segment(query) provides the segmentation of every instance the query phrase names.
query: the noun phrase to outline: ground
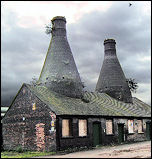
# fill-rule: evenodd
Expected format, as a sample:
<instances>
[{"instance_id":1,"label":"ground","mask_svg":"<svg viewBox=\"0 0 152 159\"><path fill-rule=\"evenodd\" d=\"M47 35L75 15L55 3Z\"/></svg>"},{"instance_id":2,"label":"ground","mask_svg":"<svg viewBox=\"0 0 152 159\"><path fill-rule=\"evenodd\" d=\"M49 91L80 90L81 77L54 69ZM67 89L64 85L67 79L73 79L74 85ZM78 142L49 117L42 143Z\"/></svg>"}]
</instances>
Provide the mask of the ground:
<instances>
[{"instance_id":1,"label":"ground","mask_svg":"<svg viewBox=\"0 0 152 159\"><path fill-rule=\"evenodd\" d=\"M97 148L92 150L76 152L68 154L62 155L58 155L44 156L43 158L151 158L151 141L146 141L144 142L140 142L131 144L127 144L116 146L112 146ZM42 157L42 156L40 157L41 159ZM37 156L36 158L38 158Z\"/></svg>"}]
</instances>

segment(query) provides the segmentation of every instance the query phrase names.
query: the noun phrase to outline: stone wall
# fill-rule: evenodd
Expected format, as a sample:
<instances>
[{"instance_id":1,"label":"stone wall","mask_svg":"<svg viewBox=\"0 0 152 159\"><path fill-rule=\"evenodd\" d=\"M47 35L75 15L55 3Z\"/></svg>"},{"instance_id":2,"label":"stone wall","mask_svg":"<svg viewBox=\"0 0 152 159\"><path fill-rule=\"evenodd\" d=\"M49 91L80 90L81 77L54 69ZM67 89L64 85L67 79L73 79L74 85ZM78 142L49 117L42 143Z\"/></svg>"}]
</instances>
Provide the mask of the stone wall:
<instances>
[{"instance_id":1,"label":"stone wall","mask_svg":"<svg viewBox=\"0 0 152 159\"><path fill-rule=\"evenodd\" d=\"M3 128L2 126L3 134L3 145L4 149L15 150L18 148L16 147L21 147L24 149L28 150L45 151L43 150L49 151L56 150L56 131L55 127L56 121L56 115L42 102L24 85L23 85L9 109L2 121L3 123Z\"/></svg>"}]
</instances>

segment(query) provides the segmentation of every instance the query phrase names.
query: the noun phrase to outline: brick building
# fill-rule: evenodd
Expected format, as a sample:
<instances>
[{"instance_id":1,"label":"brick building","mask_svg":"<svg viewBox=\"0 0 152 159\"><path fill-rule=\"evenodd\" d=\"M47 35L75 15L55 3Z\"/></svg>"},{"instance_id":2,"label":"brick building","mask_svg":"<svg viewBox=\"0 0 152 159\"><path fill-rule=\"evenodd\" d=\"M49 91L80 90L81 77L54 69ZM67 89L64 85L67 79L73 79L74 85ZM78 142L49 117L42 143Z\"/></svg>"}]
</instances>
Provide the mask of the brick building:
<instances>
[{"instance_id":1,"label":"brick building","mask_svg":"<svg viewBox=\"0 0 152 159\"><path fill-rule=\"evenodd\" d=\"M104 145L114 143L131 142L149 140L151 139L151 106L132 96L126 81L126 79L116 55L115 40L111 39L104 40L105 52L104 61L101 70L99 78L97 83L95 92L89 92L83 91L83 84L81 81L66 35L66 18L57 16L52 19L52 36L50 44L42 70L39 79L36 84L32 85L24 83L17 94L5 115L2 121L3 125L3 145L4 149L15 149L19 146L28 150L49 151L60 150L68 148L85 146L89 147L93 147L97 145Z\"/></svg>"}]
</instances>

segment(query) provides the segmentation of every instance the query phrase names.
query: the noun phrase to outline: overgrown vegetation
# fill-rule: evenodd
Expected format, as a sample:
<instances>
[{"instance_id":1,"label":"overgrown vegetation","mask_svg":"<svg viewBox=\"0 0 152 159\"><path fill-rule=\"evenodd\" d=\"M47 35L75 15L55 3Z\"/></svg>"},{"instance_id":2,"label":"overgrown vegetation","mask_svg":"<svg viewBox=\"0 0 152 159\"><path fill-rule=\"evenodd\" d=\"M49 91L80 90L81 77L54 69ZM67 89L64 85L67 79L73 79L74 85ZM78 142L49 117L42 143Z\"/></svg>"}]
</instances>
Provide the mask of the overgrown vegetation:
<instances>
[{"instance_id":1,"label":"overgrown vegetation","mask_svg":"<svg viewBox=\"0 0 152 159\"><path fill-rule=\"evenodd\" d=\"M127 81L130 91L136 93L136 91L138 87L138 85L136 81L134 80L136 79L128 78Z\"/></svg>"},{"instance_id":2,"label":"overgrown vegetation","mask_svg":"<svg viewBox=\"0 0 152 159\"><path fill-rule=\"evenodd\" d=\"M17 147L16 150L12 151L2 151L1 154L1 158L29 158L39 156L48 156L57 154L61 155L62 153L62 155L74 152L82 151L87 150L89 150L93 148L89 148L85 146L84 147L80 147L68 148L65 150L60 151L56 152L39 152L35 151L35 152L23 150L21 147Z\"/></svg>"},{"instance_id":3,"label":"overgrown vegetation","mask_svg":"<svg viewBox=\"0 0 152 159\"><path fill-rule=\"evenodd\" d=\"M50 22L49 24L44 27L46 28L45 33L48 35L50 35L52 30L52 26Z\"/></svg>"},{"instance_id":4,"label":"overgrown vegetation","mask_svg":"<svg viewBox=\"0 0 152 159\"><path fill-rule=\"evenodd\" d=\"M56 152L38 152L26 151L22 151L21 153L20 149L21 150L19 147L19 152L15 151L2 151L1 154L1 158L29 158L39 156L47 156L56 154Z\"/></svg>"},{"instance_id":5,"label":"overgrown vegetation","mask_svg":"<svg viewBox=\"0 0 152 159\"><path fill-rule=\"evenodd\" d=\"M20 146L19 145L16 149L16 152L21 153L25 152L24 151L22 147Z\"/></svg>"}]
</instances>

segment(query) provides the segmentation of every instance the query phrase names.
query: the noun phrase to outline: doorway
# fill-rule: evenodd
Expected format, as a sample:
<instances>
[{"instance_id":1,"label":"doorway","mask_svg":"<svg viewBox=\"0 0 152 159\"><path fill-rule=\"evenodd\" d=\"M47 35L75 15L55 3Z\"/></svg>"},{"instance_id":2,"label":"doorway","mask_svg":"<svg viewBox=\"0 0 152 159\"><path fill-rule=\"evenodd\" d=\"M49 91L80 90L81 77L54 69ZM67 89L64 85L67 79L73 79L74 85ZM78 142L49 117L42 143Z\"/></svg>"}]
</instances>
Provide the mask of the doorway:
<instances>
[{"instance_id":1,"label":"doorway","mask_svg":"<svg viewBox=\"0 0 152 159\"><path fill-rule=\"evenodd\" d=\"M151 140L151 122L147 122L146 125L146 136L147 140Z\"/></svg>"},{"instance_id":2,"label":"doorway","mask_svg":"<svg viewBox=\"0 0 152 159\"><path fill-rule=\"evenodd\" d=\"M118 124L118 143L120 143L124 142L124 124Z\"/></svg>"},{"instance_id":3,"label":"doorway","mask_svg":"<svg viewBox=\"0 0 152 159\"><path fill-rule=\"evenodd\" d=\"M101 143L101 124L99 121L98 123L96 122L94 123L93 124L93 147L96 147L96 145L100 145Z\"/></svg>"}]
</instances>

